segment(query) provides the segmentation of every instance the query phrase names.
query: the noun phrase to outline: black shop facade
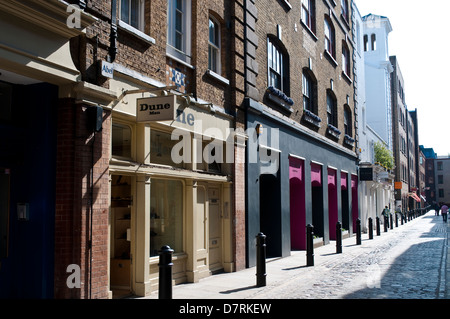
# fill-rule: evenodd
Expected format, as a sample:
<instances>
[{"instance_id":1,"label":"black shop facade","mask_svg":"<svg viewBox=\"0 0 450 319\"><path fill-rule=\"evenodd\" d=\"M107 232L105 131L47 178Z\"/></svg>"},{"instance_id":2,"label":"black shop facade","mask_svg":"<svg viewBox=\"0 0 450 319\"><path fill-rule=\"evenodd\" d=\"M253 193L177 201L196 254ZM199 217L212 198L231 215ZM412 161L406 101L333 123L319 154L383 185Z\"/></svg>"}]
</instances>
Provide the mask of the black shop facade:
<instances>
[{"instance_id":1,"label":"black shop facade","mask_svg":"<svg viewBox=\"0 0 450 319\"><path fill-rule=\"evenodd\" d=\"M299 251L306 250L306 226L310 224L314 226L315 241L326 245L336 239L336 225L339 220L344 231L352 236L356 227L356 221L359 217L358 190L358 174L356 154L343 146L328 140L328 138L310 130L262 104L247 97L246 130L248 136L246 160L246 255L247 268L256 266L256 237L261 231L266 237L266 245L267 258L291 256L291 251Z\"/></svg>"}]
</instances>

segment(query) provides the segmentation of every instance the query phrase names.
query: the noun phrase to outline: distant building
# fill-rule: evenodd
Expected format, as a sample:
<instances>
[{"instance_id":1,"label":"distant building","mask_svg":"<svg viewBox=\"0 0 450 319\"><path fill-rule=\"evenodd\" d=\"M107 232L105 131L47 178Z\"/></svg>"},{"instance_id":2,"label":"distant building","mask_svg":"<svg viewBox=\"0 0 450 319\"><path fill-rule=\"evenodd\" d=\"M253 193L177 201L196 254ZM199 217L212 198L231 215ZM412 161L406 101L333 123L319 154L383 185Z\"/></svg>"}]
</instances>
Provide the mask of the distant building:
<instances>
[{"instance_id":1,"label":"distant building","mask_svg":"<svg viewBox=\"0 0 450 319\"><path fill-rule=\"evenodd\" d=\"M358 111L358 128L360 168L360 185L359 190L361 219L364 232L367 230L368 222L369 217L375 220L376 216L380 217L381 213L385 206L394 208L393 185L393 175L375 161L375 144L379 143L387 148L389 147L387 141L382 138L368 123L367 112L368 105L373 107L373 103L369 99L374 97L371 93L373 87L367 86L365 72L366 68L373 67L365 65L365 59L371 50L364 51L364 43L367 49L369 44L364 42L369 36L364 28L364 22L354 2L355 22L356 33L354 33L356 46L354 55L356 68L355 87L356 102ZM369 33L373 32L371 27Z\"/></svg>"},{"instance_id":2,"label":"distant building","mask_svg":"<svg viewBox=\"0 0 450 319\"><path fill-rule=\"evenodd\" d=\"M450 205L450 156L444 157L439 155L435 160L435 171L436 193L436 201L440 204L445 204Z\"/></svg>"},{"instance_id":3,"label":"distant building","mask_svg":"<svg viewBox=\"0 0 450 319\"><path fill-rule=\"evenodd\" d=\"M367 123L381 138L387 145L389 150L393 151L393 144L391 94L391 75L393 68L389 58L388 41L388 35L393 30L390 22L387 17L370 14L362 17L364 25L363 46L365 62L365 82L366 87L371 89L366 90L366 111Z\"/></svg>"},{"instance_id":4,"label":"distant building","mask_svg":"<svg viewBox=\"0 0 450 319\"><path fill-rule=\"evenodd\" d=\"M436 191L435 167L435 159L437 159L437 155L432 148L425 148L422 144L420 147L421 152L424 154L425 158L425 195L427 206L438 202Z\"/></svg>"}]
</instances>

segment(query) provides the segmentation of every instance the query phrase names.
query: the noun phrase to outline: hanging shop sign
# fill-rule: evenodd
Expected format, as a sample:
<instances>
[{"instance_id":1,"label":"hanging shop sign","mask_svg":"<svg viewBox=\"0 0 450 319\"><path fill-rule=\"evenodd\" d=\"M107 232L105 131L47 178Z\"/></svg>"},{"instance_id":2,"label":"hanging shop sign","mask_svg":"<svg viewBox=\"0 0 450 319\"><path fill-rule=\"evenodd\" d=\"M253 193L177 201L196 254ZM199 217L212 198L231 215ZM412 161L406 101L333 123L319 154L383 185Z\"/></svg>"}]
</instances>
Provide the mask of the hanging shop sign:
<instances>
[{"instance_id":1,"label":"hanging shop sign","mask_svg":"<svg viewBox=\"0 0 450 319\"><path fill-rule=\"evenodd\" d=\"M113 63L110 63L105 61L101 61L101 75L107 78L111 78L111 80L114 76L114 67Z\"/></svg>"},{"instance_id":2,"label":"hanging shop sign","mask_svg":"<svg viewBox=\"0 0 450 319\"><path fill-rule=\"evenodd\" d=\"M360 181L373 181L373 168L371 167L363 167L365 168L360 168Z\"/></svg>"},{"instance_id":3,"label":"hanging shop sign","mask_svg":"<svg viewBox=\"0 0 450 319\"><path fill-rule=\"evenodd\" d=\"M176 111L178 107L175 95L171 95L167 96L137 99L137 122L141 123L145 122L162 121L172 121L176 119Z\"/></svg>"}]
</instances>

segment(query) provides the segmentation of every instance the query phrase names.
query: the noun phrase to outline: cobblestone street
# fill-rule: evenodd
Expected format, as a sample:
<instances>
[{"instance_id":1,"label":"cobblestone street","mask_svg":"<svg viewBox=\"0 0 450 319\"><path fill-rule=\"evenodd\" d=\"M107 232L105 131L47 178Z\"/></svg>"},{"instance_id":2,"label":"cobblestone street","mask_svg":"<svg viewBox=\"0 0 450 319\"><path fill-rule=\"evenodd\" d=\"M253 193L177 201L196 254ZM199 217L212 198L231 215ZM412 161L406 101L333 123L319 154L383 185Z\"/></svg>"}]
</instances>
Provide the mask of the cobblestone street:
<instances>
[{"instance_id":1,"label":"cobblestone street","mask_svg":"<svg viewBox=\"0 0 450 319\"><path fill-rule=\"evenodd\" d=\"M305 268L284 284L269 290L265 290L256 294L251 298L274 299L306 298L319 299L346 299L350 298L363 299L440 299L445 298L445 278L447 251L447 224L443 224L442 217L436 216L431 212L425 216L413 221L408 224L381 234L375 241L368 240L367 235L363 235L362 245L354 249L356 245L344 246L342 255L330 255L330 260L314 268Z\"/></svg>"},{"instance_id":2,"label":"cobblestone street","mask_svg":"<svg viewBox=\"0 0 450 319\"><path fill-rule=\"evenodd\" d=\"M218 274L201 280L197 283L173 286L173 299L258 299L262 300L281 299L448 299L446 279L448 253L447 224L443 223L442 217L432 211L419 217L399 226L384 232L383 226L379 237L374 230L374 240L368 240L368 234L362 234L362 245L356 245L356 237L343 239L343 254L336 254L336 242L314 249L315 267L306 267L306 255L305 251L293 252L291 257L270 260L266 263L267 271L267 285L263 287L255 287L255 267L238 272ZM157 299L159 295L155 292L142 299Z\"/></svg>"}]
</instances>

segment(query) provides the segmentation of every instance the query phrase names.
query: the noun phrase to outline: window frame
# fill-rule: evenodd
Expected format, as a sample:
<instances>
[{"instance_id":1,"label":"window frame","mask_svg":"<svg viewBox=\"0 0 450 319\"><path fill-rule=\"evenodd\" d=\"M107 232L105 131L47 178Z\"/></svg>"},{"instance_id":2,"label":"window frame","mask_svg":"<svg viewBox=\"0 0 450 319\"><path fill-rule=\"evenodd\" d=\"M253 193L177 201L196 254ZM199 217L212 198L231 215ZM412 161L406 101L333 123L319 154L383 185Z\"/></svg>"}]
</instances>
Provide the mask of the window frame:
<instances>
[{"instance_id":1,"label":"window frame","mask_svg":"<svg viewBox=\"0 0 450 319\"><path fill-rule=\"evenodd\" d=\"M302 86L303 106L303 110L307 110L316 115L317 115L317 82L311 70L304 68L302 74ZM308 82L308 92L305 92L305 81ZM309 108L305 106L305 98L306 98L309 105ZM306 95L304 94L307 93Z\"/></svg>"},{"instance_id":2,"label":"window frame","mask_svg":"<svg viewBox=\"0 0 450 319\"><path fill-rule=\"evenodd\" d=\"M192 4L191 0L168 0L167 3L167 36L166 53L170 56L182 61L190 65L191 61L191 49L192 51L191 37ZM176 16L177 12L182 13L181 25L182 30L177 30L176 25ZM177 33L181 33L181 47L177 47L177 41L176 37ZM182 10L175 5L179 2L177 1L182 1Z\"/></svg>"},{"instance_id":3,"label":"window frame","mask_svg":"<svg viewBox=\"0 0 450 319\"><path fill-rule=\"evenodd\" d=\"M209 32L208 41L208 69L215 73L220 75L222 74L221 51L221 40L222 42L221 33L221 25L219 21L214 17L210 14L208 22L209 23L208 28ZM217 34L215 34L216 39L215 43L211 41L211 22L215 26ZM215 65L212 65L211 54L213 51L215 54Z\"/></svg>"},{"instance_id":4,"label":"window frame","mask_svg":"<svg viewBox=\"0 0 450 319\"><path fill-rule=\"evenodd\" d=\"M328 89L326 95L327 115L327 124L331 125L337 128L338 128L337 109L337 101L333 93L329 90ZM332 102L332 109L330 113L330 105L329 101L331 100Z\"/></svg>"},{"instance_id":5,"label":"window frame","mask_svg":"<svg viewBox=\"0 0 450 319\"><path fill-rule=\"evenodd\" d=\"M271 86L279 90L289 96L289 60L286 51L280 45L278 41L275 41L276 38L268 36L267 39L267 72L268 86ZM279 78L280 86L274 85L272 74ZM274 54L277 61L273 60Z\"/></svg>"},{"instance_id":6,"label":"window frame","mask_svg":"<svg viewBox=\"0 0 450 319\"><path fill-rule=\"evenodd\" d=\"M119 3L119 20L124 23L139 31L144 32L145 24L145 1L143 0L135 0L136 1L138 2L138 11L137 13L138 17L137 21L137 25L134 25L132 19L133 21L132 16L133 12L131 9L132 4L134 0L124 0L120 0ZM127 19L127 21L123 19L123 2L127 2L128 4L129 11Z\"/></svg>"},{"instance_id":7,"label":"window frame","mask_svg":"<svg viewBox=\"0 0 450 319\"><path fill-rule=\"evenodd\" d=\"M352 120L352 114L349 105L345 104L344 107L344 133L349 136L352 137L353 137Z\"/></svg>"},{"instance_id":8,"label":"window frame","mask_svg":"<svg viewBox=\"0 0 450 319\"><path fill-rule=\"evenodd\" d=\"M351 78L351 67L350 50L345 42L343 40L342 49L342 69L345 74L348 78Z\"/></svg>"},{"instance_id":9,"label":"window frame","mask_svg":"<svg viewBox=\"0 0 450 319\"><path fill-rule=\"evenodd\" d=\"M162 184L167 191L168 187L167 183L180 183L181 187L181 212L177 212L176 214L181 214L180 219L181 217L181 225L180 229L174 228L180 232L173 235L175 236L179 236L175 238L176 243L169 243L172 249L174 249L174 255L178 255L185 254L185 232L184 228L185 218L186 218L185 213L186 199L184 195L185 193L185 184L183 180L171 178L157 177L152 177L151 180L152 186L149 195L151 199L152 193L159 191L155 185ZM150 211L150 232L152 231L152 227L158 227L154 224L156 220L161 219L161 215L158 215L158 212L154 211L155 212ZM157 255L158 246L152 248L152 240L151 238L149 244L150 254L150 258L157 258L158 254ZM167 194L170 194L170 192L166 191L163 198L167 203ZM170 209L163 207L163 210L166 214ZM155 201L150 200L151 204ZM153 217L152 214L156 214Z\"/></svg>"},{"instance_id":10,"label":"window frame","mask_svg":"<svg viewBox=\"0 0 450 319\"><path fill-rule=\"evenodd\" d=\"M368 52L369 50L369 39L368 34L365 34L363 37L363 50L364 52Z\"/></svg>"},{"instance_id":11,"label":"window frame","mask_svg":"<svg viewBox=\"0 0 450 319\"><path fill-rule=\"evenodd\" d=\"M134 158L134 147L133 149L134 141L134 133L132 125L126 123L121 121L113 120L111 126L111 158L114 158L122 160L133 160ZM129 146L129 152L130 156L118 155L114 154L114 147L113 142L114 144L113 134L114 130L114 126L129 130L130 137Z\"/></svg>"},{"instance_id":12,"label":"window frame","mask_svg":"<svg viewBox=\"0 0 450 319\"><path fill-rule=\"evenodd\" d=\"M301 20L305 26L307 26L311 32L312 31L315 35L316 32L315 19L315 1L313 0L302 0L301 3Z\"/></svg>"},{"instance_id":13,"label":"window frame","mask_svg":"<svg viewBox=\"0 0 450 319\"><path fill-rule=\"evenodd\" d=\"M324 22L324 33L325 47L325 51L329 53L329 55L335 59L336 59L336 55L335 30L334 26L328 15L325 15ZM329 32L329 34L327 34L327 29Z\"/></svg>"},{"instance_id":14,"label":"window frame","mask_svg":"<svg viewBox=\"0 0 450 319\"><path fill-rule=\"evenodd\" d=\"M349 14L349 7L348 0L341 0L341 14L344 19L348 24L350 19Z\"/></svg>"}]
</instances>

